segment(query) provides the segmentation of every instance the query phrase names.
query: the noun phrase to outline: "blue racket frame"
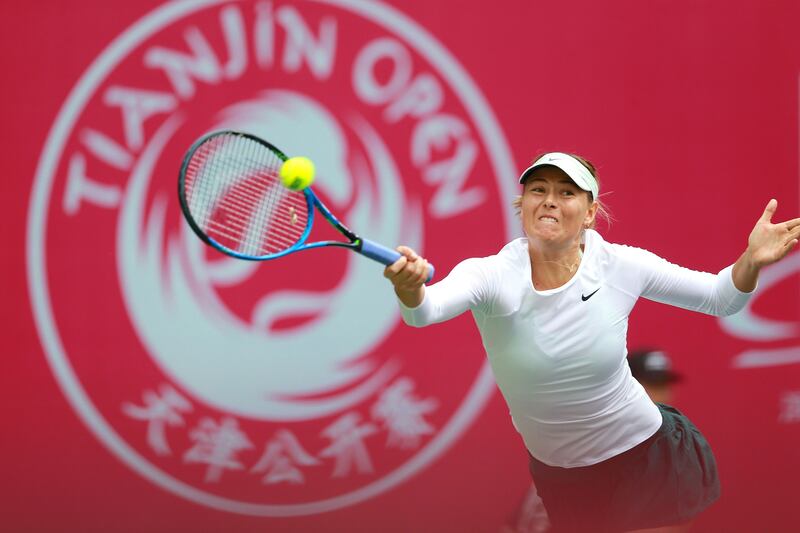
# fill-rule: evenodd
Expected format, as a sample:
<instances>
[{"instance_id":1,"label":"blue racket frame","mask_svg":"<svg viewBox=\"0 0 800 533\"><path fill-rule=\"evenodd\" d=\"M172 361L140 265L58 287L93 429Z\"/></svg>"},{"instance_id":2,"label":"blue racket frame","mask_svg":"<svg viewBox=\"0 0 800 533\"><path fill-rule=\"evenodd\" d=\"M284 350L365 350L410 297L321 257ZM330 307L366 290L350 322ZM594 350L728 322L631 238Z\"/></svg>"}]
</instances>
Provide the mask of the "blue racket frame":
<instances>
[{"instance_id":1,"label":"blue racket frame","mask_svg":"<svg viewBox=\"0 0 800 533\"><path fill-rule=\"evenodd\" d=\"M302 234L292 246L276 253L258 256L247 255L228 248L206 234L194 220L185 197L185 177L189 163L197 149L212 138L223 135L235 135L244 137L263 145L284 161L288 158L284 153L268 142L248 133L226 130L212 132L198 139L190 148L184 158L180 169L178 190L181 209L191 229L203 242L225 254L240 259L254 261L262 261L276 259L303 250L330 246L347 248L387 266L392 264L401 257L401 253L373 241L360 237L344 225L321 201L309 186L302 191L305 198L308 215L306 226ZM348 238L349 242L333 241L320 241L307 243L314 220L314 214L317 209L334 228ZM428 282L433 278L435 271L434 266L429 264Z\"/></svg>"}]
</instances>

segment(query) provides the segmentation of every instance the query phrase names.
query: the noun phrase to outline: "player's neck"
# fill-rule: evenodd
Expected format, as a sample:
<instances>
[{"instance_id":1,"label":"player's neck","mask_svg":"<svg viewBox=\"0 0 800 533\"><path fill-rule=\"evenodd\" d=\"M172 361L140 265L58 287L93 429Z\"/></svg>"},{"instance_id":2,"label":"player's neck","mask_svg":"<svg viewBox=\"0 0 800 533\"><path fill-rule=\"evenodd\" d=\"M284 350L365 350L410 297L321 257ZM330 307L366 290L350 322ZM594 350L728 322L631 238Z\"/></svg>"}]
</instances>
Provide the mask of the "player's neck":
<instances>
[{"instance_id":1,"label":"player's neck","mask_svg":"<svg viewBox=\"0 0 800 533\"><path fill-rule=\"evenodd\" d=\"M547 290L557 288L566 284L576 273L583 256L582 247L578 242L568 247L558 248L535 246L529 243L529 254L531 265L532 282L536 290Z\"/></svg>"}]
</instances>

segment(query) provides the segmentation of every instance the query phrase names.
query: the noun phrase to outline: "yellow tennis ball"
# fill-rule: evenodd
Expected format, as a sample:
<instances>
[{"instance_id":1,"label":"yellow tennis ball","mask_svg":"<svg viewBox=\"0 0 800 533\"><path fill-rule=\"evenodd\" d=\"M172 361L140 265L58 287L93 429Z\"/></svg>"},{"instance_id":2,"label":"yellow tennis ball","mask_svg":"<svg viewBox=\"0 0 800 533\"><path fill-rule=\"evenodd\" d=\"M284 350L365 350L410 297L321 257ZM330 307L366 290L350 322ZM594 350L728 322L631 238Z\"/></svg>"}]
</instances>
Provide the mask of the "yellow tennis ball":
<instances>
[{"instance_id":1,"label":"yellow tennis ball","mask_svg":"<svg viewBox=\"0 0 800 533\"><path fill-rule=\"evenodd\" d=\"M287 159L282 165L279 173L283 185L292 190L299 191L304 189L309 186L313 182L315 174L315 167L313 162L307 157L298 156Z\"/></svg>"}]
</instances>

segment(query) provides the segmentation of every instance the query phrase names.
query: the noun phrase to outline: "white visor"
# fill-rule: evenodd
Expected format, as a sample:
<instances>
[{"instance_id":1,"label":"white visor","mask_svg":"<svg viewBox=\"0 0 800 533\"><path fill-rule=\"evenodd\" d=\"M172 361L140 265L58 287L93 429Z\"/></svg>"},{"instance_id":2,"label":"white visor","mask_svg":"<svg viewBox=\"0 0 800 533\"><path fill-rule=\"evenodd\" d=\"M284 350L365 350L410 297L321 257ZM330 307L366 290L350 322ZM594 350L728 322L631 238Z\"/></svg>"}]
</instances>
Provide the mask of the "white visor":
<instances>
[{"instance_id":1,"label":"white visor","mask_svg":"<svg viewBox=\"0 0 800 533\"><path fill-rule=\"evenodd\" d=\"M599 186L597 180L585 166L579 161L573 157L567 154L558 152L552 152L544 155L538 159L530 166L521 173L518 183L522 184L531 172L536 168L547 165L556 166L566 173L578 187L591 193L593 200L597 201L599 192Z\"/></svg>"}]
</instances>

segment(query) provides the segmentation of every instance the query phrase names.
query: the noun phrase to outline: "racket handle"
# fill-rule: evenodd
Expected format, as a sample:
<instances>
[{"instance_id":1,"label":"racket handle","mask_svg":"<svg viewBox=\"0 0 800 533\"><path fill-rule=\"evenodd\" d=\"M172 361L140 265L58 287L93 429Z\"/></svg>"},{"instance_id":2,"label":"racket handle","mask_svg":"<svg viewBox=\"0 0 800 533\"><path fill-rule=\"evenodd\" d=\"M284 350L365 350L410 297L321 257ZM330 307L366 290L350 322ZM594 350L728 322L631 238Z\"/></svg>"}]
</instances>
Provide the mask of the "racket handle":
<instances>
[{"instance_id":1,"label":"racket handle","mask_svg":"<svg viewBox=\"0 0 800 533\"><path fill-rule=\"evenodd\" d=\"M387 266L392 264L399 259L402 255L395 250L386 247L373 241L362 238L361 241L361 246L358 251L363 255L383 264ZM435 272L434 266L429 263L429 274L426 283L430 281L433 277Z\"/></svg>"}]
</instances>

